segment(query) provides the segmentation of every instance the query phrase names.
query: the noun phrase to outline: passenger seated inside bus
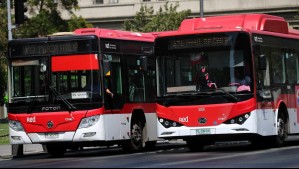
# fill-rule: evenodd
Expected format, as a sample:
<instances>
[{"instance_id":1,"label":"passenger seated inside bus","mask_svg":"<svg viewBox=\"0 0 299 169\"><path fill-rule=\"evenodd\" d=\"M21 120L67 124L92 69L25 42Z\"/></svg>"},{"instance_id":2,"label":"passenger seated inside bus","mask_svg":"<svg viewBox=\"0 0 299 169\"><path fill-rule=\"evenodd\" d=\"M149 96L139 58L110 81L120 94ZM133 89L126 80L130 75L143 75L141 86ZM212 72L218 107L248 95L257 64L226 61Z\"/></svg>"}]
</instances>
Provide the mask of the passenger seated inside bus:
<instances>
[{"instance_id":1,"label":"passenger seated inside bus","mask_svg":"<svg viewBox=\"0 0 299 169\"><path fill-rule=\"evenodd\" d=\"M235 72L235 82L240 84L241 85L250 85L251 81L250 77L247 75L242 76L240 72Z\"/></svg>"},{"instance_id":2,"label":"passenger seated inside bus","mask_svg":"<svg viewBox=\"0 0 299 169\"><path fill-rule=\"evenodd\" d=\"M233 84L240 86L237 88L237 92L244 91L251 91L250 87L251 81L251 79L248 73L245 73L247 72L243 70L246 69L242 66L243 67L236 67L234 70L234 75L235 75L234 79L234 83L231 83L231 85L235 85Z\"/></svg>"}]
</instances>

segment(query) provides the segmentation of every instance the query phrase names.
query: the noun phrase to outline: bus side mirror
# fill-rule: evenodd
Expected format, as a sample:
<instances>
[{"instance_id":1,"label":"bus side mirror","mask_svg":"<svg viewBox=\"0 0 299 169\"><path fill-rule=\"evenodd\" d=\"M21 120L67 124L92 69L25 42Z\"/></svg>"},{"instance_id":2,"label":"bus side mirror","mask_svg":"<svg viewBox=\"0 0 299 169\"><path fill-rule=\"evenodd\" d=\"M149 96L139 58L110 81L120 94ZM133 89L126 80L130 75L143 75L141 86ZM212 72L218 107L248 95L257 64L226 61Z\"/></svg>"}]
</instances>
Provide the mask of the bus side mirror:
<instances>
[{"instance_id":1,"label":"bus side mirror","mask_svg":"<svg viewBox=\"0 0 299 169\"><path fill-rule=\"evenodd\" d=\"M260 54L258 59L259 63L259 70L266 70L267 69L267 65L266 56L264 54Z\"/></svg>"},{"instance_id":2,"label":"bus side mirror","mask_svg":"<svg viewBox=\"0 0 299 169\"><path fill-rule=\"evenodd\" d=\"M108 60L103 60L103 71L105 76L111 73L110 70L111 72L111 62Z\"/></svg>"},{"instance_id":3,"label":"bus side mirror","mask_svg":"<svg viewBox=\"0 0 299 169\"><path fill-rule=\"evenodd\" d=\"M46 64L42 63L40 65L40 72L44 73L45 71L46 73L47 68Z\"/></svg>"},{"instance_id":4,"label":"bus side mirror","mask_svg":"<svg viewBox=\"0 0 299 169\"><path fill-rule=\"evenodd\" d=\"M147 71L147 57L145 56L141 56L140 59L140 65L142 69L142 70Z\"/></svg>"}]
</instances>

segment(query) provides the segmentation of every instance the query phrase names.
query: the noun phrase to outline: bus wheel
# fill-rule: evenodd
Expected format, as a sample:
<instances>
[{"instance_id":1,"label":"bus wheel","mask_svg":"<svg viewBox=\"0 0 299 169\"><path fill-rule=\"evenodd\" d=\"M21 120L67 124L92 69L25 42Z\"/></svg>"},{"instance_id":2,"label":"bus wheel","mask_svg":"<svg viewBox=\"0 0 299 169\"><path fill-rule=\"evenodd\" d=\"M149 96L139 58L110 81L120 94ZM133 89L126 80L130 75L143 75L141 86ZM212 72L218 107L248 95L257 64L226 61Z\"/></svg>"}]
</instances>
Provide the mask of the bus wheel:
<instances>
[{"instance_id":1,"label":"bus wheel","mask_svg":"<svg viewBox=\"0 0 299 169\"><path fill-rule=\"evenodd\" d=\"M278 132L276 136L271 137L271 142L274 147L278 147L283 145L284 144L287 137L287 125L286 120L282 114L279 114L277 121L277 128Z\"/></svg>"},{"instance_id":2,"label":"bus wheel","mask_svg":"<svg viewBox=\"0 0 299 169\"><path fill-rule=\"evenodd\" d=\"M186 140L187 145L190 150L190 151L195 152L203 151L205 144L202 142L196 139L191 139L189 140L190 139Z\"/></svg>"},{"instance_id":3,"label":"bus wheel","mask_svg":"<svg viewBox=\"0 0 299 169\"><path fill-rule=\"evenodd\" d=\"M143 143L143 127L144 125L140 122L136 121L132 121L131 128L131 139L127 142L122 145L122 148L127 152L134 152L141 151Z\"/></svg>"},{"instance_id":4,"label":"bus wheel","mask_svg":"<svg viewBox=\"0 0 299 169\"><path fill-rule=\"evenodd\" d=\"M66 148L62 147L63 146L51 145L46 145L47 152L53 156L54 157L60 157L64 155L66 151Z\"/></svg>"}]
</instances>

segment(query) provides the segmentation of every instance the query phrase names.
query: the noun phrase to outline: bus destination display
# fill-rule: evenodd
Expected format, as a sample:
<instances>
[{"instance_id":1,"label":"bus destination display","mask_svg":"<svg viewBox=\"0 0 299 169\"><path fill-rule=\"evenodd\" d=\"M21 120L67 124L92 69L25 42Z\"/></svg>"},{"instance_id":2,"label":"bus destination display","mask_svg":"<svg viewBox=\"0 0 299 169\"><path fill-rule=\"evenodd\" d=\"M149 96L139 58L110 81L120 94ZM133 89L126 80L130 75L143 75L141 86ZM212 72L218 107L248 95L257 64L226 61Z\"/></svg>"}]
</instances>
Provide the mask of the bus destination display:
<instances>
[{"instance_id":1,"label":"bus destination display","mask_svg":"<svg viewBox=\"0 0 299 169\"><path fill-rule=\"evenodd\" d=\"M229 43L229 37L225 36L219 36L221 37L216 36L218 37L200 37L190 38L178 39L170 40L168 49L180 49L191 48L209 46L219 46L228 45Z\"/></svg>"}]
</instances>

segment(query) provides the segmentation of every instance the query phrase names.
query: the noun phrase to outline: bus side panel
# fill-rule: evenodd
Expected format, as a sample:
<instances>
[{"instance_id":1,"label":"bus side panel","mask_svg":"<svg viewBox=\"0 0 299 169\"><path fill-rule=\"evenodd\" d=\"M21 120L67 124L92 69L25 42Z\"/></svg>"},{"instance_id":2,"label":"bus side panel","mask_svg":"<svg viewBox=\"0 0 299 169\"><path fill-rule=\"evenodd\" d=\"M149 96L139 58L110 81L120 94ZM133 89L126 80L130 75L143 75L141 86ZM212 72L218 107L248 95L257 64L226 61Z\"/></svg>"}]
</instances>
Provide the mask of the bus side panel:
<instances>
[{"instance_id":1,"label":"bus side panel","mask_svg":"<svg viewBox=\"0 0 299 169\"><path fill-rule=\"evenodd\" d=\"M99 122L95 125L91 127L83 129L78 129L74 138L74 141L107 141L126 140L130 139L130 128L131 114L103 114L105 115L101 115ZM146 141L152 141L157 140L157 127L156 123L152 123L155 122L157 118L156 114L154 113L147 113L145 114L147 123L146 124L146 131L145 136ZM89 137L84 137L84 134L89 133L93 133L91 132L96 132L97 134L92 137L88 138Z\"/></svg>"},{"instance_id":2,"label":"bus side panel","mask_svg":"<svg viewBox=\"0 0 299 169\"><path fill-rule=\"evenodd\" d=\"M106 141L110 141L124 139L128 139L128 136L125 135L121 136L121 133L124 133L124 131L129 131L129 124L125 118L130 115L126 114L106 114L104 115L103 116L103 120L105 132L105 139ZM123 138L124 137L126 138Z\"/></svg>"},{"instance_id":3,"label":"bus side panel","mask_svg":"<svg viewBox=\"0 0 299 169\"><path fill-rule=\"evenodd\" d=\"M257 133L260 135L265 136L274 135L276 132L275 126L276 112L272 109L257 109L255 114L257 115Z\"/></svg>"},{"instance_id":4,"label":"bus side panel","mask_svg":"<svg viewBox=\"0 0 299 169\"><path fill-rule=\"evenodd\" d=\"M146 137L147 135L146 141L153 141L157 140L157 121L156 123L157 119L157 116L155 112L153 113L146 113L145 115L147 123L146 124Z\"/></svg>"},{"instance_id":5,"label":"bus side panel","mask_svg":"<svg viewBox=\"0 0 299 169\"><path fill-rule=\"evenodd\" d=\"M297 109L288 108L290 109L288 109L289 117L289 130L290 134L294 134L299 133L299 129L298 120L297 121L298 116Z\"/></svg>"}]
</instances>

